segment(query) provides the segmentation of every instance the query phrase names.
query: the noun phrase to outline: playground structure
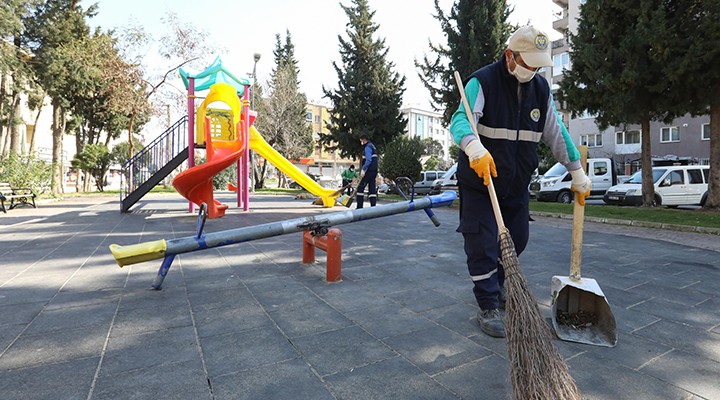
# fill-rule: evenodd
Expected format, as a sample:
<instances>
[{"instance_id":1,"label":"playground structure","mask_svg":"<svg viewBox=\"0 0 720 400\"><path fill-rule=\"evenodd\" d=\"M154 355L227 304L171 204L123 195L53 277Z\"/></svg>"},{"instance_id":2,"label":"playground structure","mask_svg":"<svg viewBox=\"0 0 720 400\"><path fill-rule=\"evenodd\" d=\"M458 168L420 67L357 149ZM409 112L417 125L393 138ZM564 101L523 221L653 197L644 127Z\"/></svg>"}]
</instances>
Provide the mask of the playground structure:
<instances>
[{"instance_id":1,"label":"playground structure","mask_svg":"<svg viewBox=\"0 0 720 400\"><path fill-rule=\"evenodd\" d=\"M313 243L316 247L327 247L322 244L318 246L320 242L328 242L337 238L338 232L330 234L332 226L383 217L401 213L422 210L432 216L431 208L451 205L457 196L454 191L448 191L437 195L424 197L417 200L412 200L362 209L358 209L300 218L204 234L205 219L207 215L204 211L205 207L201 206L198 221L196 235L177 239L164 239L126 246L111 244L110 249L119 267L163 258L163 262L152 284L153 289L161 289L163 281L176 255L223 246L303 231L314 232L316 237L330 236ZM330 271L330 259L328 265L328 280L340 280L339 261L336 261L337 271ZM340 252L335 248L333 257ZM328 248L328 257L332 256Z\"/></svg>"},{"instance_id":2,"label":"playground structure","mask_svg":"<svg viewBox=\"0 0 720 400\"><path fill-rule=\"evenodd\" d=\"M312 194L319 197L324 207L333 207L337 196L335 190L323 188L270 146L252 124L256 115L249 107L250 80L238 79L224 67L219 57L200 74L192 75L180 69L180 74L187 90L187 114L122 165L120 198L121 212L126 212L147 193L187 160L188 170L182 172L180 179L175 181L177 190L189 200L189 211L193 212L195 204L207 203L209 218L221 217L228 207L215 201L212 190L212 177L226 168L236 163L238 174L237 191L237 206L249 211L249 183L250 163L249 150L253 150ZM195 166L195 149L203 147L207 150L206 164ZM210 90L196 112L196 92Z\"/></svg>"}]
</instances>

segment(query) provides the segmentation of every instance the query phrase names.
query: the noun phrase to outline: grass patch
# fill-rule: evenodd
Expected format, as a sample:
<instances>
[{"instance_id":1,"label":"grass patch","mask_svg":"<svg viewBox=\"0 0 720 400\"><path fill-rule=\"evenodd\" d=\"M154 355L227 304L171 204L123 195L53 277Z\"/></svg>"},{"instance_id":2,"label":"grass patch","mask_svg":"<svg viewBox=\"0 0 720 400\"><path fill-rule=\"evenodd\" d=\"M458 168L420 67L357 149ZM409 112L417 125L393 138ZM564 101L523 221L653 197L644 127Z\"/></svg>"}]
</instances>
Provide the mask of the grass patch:
<instances>
[{"instance_id":1,"label":"grass patch","mask_svg":"<svg viewBox=\"0 0 720 400\"><path fill-rule=\"evenodd\" d=\"M649 208L624 206L592 205L585 205L585 215L592 217L661 223L704 227L713 228L720 228L720 212L703 210L704 209L670 209L665 207ZM530 201L530 211L566 214L572 214L574 205L557 203Z\"/></svg>"}]
</instances>

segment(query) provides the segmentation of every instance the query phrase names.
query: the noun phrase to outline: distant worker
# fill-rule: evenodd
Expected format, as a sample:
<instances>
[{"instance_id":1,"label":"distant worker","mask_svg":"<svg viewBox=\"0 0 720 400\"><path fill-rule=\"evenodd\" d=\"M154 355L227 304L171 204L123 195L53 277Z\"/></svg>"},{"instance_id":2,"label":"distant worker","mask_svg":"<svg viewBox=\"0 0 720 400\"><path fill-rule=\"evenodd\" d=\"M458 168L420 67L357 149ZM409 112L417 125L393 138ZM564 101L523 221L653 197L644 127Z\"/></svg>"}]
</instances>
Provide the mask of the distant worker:
<instances>
[{"instance_id":1,"label":"distant worker","mask_svg":"<svg viewBox=\"0 0 720 400\"><path fill-rule=\"evenodd\" d=\"M355 170L354 164L351 164L348 169L346 169L341 173L342 183L343 188L347 187L346 191L349 195L352 191L349 185L353 180L358 178L358 174Z\"/></svg>"},{"instance_id":2,"label":"distant worker","mask_svg":"<svg viewBox=\"0 0 720 400\"><path fill-rule=\"evenodd\" d=\"M526 26L515 31L509 39L507 47L499 60L474 72L466 81L465 90L480 139L475 138L462 103L452 118L450 133L462 150L459 154L457 174L461 198L459 232L463 234L467 264L479 310L477 320L483 333L493 337L505 337L504 322L499 310L504 308L505 298L504 284L505 272L499 260L498 230L487 187L491 176L496 178L494 184L504 222L510 233L518 255L525 249L529 236L529 197L528 186L533 172L538 166L537 142L542 141L550 147L556 159L568 169L572 177L571 188L580 204L584 205L584 201L590 192L590 181L581 168L580 155L565 127L557 114L549 84L538 72L539 68L553 66L547 35L531 26Z\"/></svg>"},{"instance_id":3,"label":"distant worker","mask_svg":"<svg viewBox=\"0 0 720 400\"><path fill-rule=\"evenodd\" d=\"M378 155L377 150L367 134L362 134L359 139L364 148L364 162L361 169L359 186L358 186L356 198L357 208L359 209L363 208L364 198L364 192L366 185L368 186L369 200L371 208L376 205L377 197L377 188L376 179L378 171Z\"/></svg>"}]
</instances>

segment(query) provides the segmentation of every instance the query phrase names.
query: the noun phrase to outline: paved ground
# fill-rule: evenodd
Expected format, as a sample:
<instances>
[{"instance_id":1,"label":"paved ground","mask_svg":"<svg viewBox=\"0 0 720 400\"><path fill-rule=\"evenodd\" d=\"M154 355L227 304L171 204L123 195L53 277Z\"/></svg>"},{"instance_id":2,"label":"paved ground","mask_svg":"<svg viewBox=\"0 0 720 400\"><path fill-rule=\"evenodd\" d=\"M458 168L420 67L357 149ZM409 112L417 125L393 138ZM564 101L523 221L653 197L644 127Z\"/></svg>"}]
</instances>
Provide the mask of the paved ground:
<instances>
[{"instance_id":1,"label":"paved ground","mask_svg":"<svg viewBox=\"0 0 720 400\"><path fill-rule=\"evenodd\" d=\"M186 203L175 195L152 195L122 215L114 198L79 199L43 205L38 209L17 209L0 216L0 399L506 399L510 397L506 342L482 335L474 320L476 308L465 266L460 234L455 233L457 209L436 210L443 226L435 228L421 211L340 226L343 232L343 282L324 283L324 254L314 266L301 265L301 237L298 233L178 256L169 272L162 291L147 290L160 264L154 261L118 269L108 250L109 243L130 244L156 239L189 236L195 229L195 217L185 213ZM720 240L718 236L611 225L586 224L583 275L597 279L612 305L620 331L617 348L607 348L555 341L584 395L589 399L720 399ZM531 243L519 261L544 313L548 315L550 277L568 274L570 221L537 217L531 228ZM225 218L207 222L208 233L329 211L289 197L254 196L250 214L231 210Z\"/></svg>"}]
</instances>

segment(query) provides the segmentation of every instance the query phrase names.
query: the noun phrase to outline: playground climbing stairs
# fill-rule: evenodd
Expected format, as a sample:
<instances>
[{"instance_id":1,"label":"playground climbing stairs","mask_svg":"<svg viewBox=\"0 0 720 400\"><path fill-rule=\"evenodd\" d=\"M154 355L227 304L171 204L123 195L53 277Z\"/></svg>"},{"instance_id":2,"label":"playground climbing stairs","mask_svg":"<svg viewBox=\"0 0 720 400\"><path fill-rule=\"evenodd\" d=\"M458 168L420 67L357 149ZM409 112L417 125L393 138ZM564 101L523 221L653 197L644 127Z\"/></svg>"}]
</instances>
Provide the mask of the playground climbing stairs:
<instances>
[{"instance_id":1,"label":"playground climbing stairs","mask_svg":"<svg viewBox=\"0 0 720 400\"><path fill-rule=\"evenodd\" d=\"M120 193L121 199L121 212L126 212L138 201L184 162L188 159L188 145L187 140L188 118L186 114L144 148L122 165L122 180Z\"/></svg>"}]
</instances>

